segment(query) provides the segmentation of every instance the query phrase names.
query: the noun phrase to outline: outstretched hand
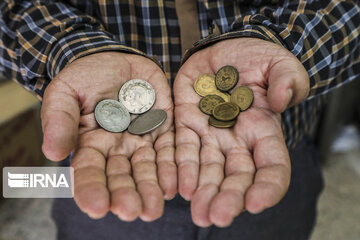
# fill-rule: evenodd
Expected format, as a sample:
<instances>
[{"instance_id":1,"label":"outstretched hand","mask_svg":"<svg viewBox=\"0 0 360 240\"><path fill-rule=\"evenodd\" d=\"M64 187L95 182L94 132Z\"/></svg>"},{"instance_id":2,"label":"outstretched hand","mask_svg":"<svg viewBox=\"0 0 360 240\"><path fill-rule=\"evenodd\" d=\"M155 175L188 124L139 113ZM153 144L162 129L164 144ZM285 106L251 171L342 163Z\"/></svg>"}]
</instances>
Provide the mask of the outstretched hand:
<instances>
[{"instance_id":1,"label":"outstretched hand","mask_svg":"<svg viewBox=\"0 0 360 240\"><path fill-rule=\"evenodd\" d=\"M288 188L290 179L290 160L281 127L281 112L305 99L309 90L309 79L306 71L300 62L286 49L273 43L258 39L246 38L239 38L219 42L196 53L190 57L180 69L174 83L176 139L176 149L175 158L178 166L179 184L179 193L186 199L191 200L191 209L193 221L198 225L204 227L214 224L218 226L229 226L233 219L245 209L252 213L258 213L278 203L285 194ZM240 114L234 127L229 129L221 129L213 127L208 124L208 116L201 112L198 105L201 97L197 95L193 88L194 81L203 73L215 73L224 65L234 66L239 72L239 80L238 85L245 85L251 88L254 94L254 101L251 108Z\"/></svg>"},{"instance_id":2,"label":"outstretched hand","mask_svg":"<svg viewBox=\"0 0 360 240\"><path fill-rule=\"evenodd\" d=\"M146 221L150 221L156 219L162 215L164 204L164 198L171 199L177 193L177 175L174 157L173 105L169 86L166 77L159 67L149 59L141 56L116 52L105 52L91 55L76 60L61 71L51 82L47 88L44 95L41 115L44 135L43 151L47 158L57 161L63 159L74 150L74 154L71 164L75 169L74 179L75 199L80 209L93 218L101 218L110 210L122 220L131 221L138 217ZM139 78L149 82L153 87L156 93L156 101L153 108L166 110L167 114L167 119L164 124L153 132L141 136L131 135L126 131L122 133L114 133L108 132L98 126L95 120L94 113L95 105L104 98L117 99L120 87L127 81L135 78Z\"/></svg>"}]
</instances>

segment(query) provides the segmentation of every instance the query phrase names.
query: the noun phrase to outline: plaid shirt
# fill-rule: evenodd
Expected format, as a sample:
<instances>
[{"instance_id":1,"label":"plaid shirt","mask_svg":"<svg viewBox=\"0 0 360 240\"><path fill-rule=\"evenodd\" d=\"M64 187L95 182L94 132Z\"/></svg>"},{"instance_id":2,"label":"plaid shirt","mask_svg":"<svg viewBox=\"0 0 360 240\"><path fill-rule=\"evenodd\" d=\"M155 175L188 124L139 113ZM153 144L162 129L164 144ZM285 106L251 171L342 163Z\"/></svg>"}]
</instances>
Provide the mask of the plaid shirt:
<instances>
[{"instance_id":1,"label":"plaid shirt","mask_svg":"<svg viewBox=\"0 0 360 240\"><path fill-rule=\"evenodd\" d=\"M61 1L48 0L24 1L7 0L7 3L0 4L0 72L18 82L41 98L46 87L53 77L69 63L85 55L103 51L123 51L158 59L171 84L180 66L182 56L180 32L174 0L144 1L67 0ZM268 40L284 46L302 62L310 77L310 94L307 100L283 113L283 128L288 146L292 147L309 131L319 115L322 103L321 95L359 76L360 72L360 2L355 0L252 0L223 1L209 0L197 0L200 32L202 38L183 57L184 61L194 52L219 40L238 37L253 37ZM215 23L219 28L222 34L215 36L211 34Z\"/></svg>"}]
</instances>

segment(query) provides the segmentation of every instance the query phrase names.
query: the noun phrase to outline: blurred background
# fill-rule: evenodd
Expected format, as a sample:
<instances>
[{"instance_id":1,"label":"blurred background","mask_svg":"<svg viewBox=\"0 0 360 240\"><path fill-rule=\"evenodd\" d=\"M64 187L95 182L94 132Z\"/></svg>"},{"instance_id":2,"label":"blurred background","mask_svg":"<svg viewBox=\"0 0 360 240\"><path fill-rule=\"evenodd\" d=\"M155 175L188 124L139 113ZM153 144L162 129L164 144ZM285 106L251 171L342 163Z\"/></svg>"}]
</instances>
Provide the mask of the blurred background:
<instances>
[{"instance_id":1,"label":"blurred background","mask_svg":"<svg viewBox=\"0 0 360 240\"><path fill-rule=\"evenodd\" d=\"M317 222L311 240L336 240L340 239L353 240L360 240L360 136L359 132L360 118L360 80L350 83L332 92L328 97L328 104L321 118L320 127L315 134L317 143L320 153L321 161L325 182L325 188L320 197ZM40 102L33 96L17 84L0 76L0 165L5 166L46 166L55 164L45 159L41 151L41 145L42 139L40 123ZM55 240L56 228L50 216L52 199L6 199L2 198L0 204L0 240Z\"/></svg>"}]
</instances>

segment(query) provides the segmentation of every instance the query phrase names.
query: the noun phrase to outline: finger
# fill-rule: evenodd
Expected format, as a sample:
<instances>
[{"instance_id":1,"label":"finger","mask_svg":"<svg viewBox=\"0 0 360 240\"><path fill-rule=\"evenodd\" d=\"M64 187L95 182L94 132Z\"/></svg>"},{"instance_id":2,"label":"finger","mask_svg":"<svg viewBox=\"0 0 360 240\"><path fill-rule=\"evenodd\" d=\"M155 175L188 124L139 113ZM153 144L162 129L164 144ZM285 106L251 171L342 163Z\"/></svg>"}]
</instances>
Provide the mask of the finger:
<instances>
[{"instance_id":1,"label":"finger","mask_svg":"<svg viewBox=\"0 0 360 240\"><path fill-rule=\"evenodd\" d=\"M111 194L111 211L116 215L123 221L132 221L137 218L141 214L142 210L142 204L140 195L137 193L135 183L131 175L131 165L129 160L125 156L121 155L115 155L117 156L112 156L108 159L107 164L106 172L108 177L108 187Z\"/></svg>"},{"instance_id":2,"label":"finger","mask_svg":"<svg viewBox=\"0 0 360 240\"><path fill-rule=\"evenodd\" d=\"M133 171L133 175L137 188L142 200L143 206L143 211L140 216L141 219L145 221L152 221L158 218L162 215L164 206L164 199L163 194L159 185L157 177L157 171L155 162L156 154L154 150L152 145L149 144L149 146L144 146L138 149L133 155L131 161Z\"/></svg>"},{"instance_id":3,"label":"finger","mask_svg":"<svg viewBox=\"0 0 360 240\"><path fill-rule=\"evenodd\" d=\"M199 167L199 161L200 141L199 136L192 130L188 128L184 127L176 127L176 150L175 155L176 163L178 167L178 176L179 192L182 197L187 200L191 200L193 194L197 186L198 181Z\"/></svg>"},{"instance_id":4,"label":"finger","mask_svg":"<svg viewBox=\"0 0 360 240\"><path fill-rule=\"evenodd\" d=\"M176 148L175 157L178 168L179 184L179 192L184 199L191 200L193 194L197 186L198 182L200 158L199 156L200 152L200 137L208 134L209 127L203 127L208 125L208 118L199 109L195 104L184 104L176 106L175 111L176 141Z\"/></svg>"},{"instance_id":5,"label":"finger","mask_svg":"<svg viewBox=\"0 0 360 240\"><path fill-rule=\"evenodd\" d=\"M158 137L155 143L154 147L156 151L156 163L157 161L159 183L161 188L163 191L165 199L172 199L177 192L177 168L175 162L174 136L174 132L170 131Z\"/></svg>"},{"instance_id":6,"label":"finger","mask_svg":"<svg viewBox=\"0 0 360 240\"><path fill-rule=\"evenodd\" d=\"M225 160L224 156L218 148L213 144L205 144L201 149L200 157L201 161L199 179L199 186L194 195L191 204L191 211L193 220L196 225L203 227L207 227L212 223L209 217L209 212L210 204L215 195L218 193L219 187L224 178L224 164ZM202 140L203 145L205 140Z\"/></svg>"},{"instance_id":7,"label":"finger","mask_svg":"<svg viewBox=\"0 0 360 240\"><path fill-rule=\"evenodd\" d=\"M42 148L46 157L51 160L57 161L65 159L73 150L77 140L80 114L79 103L75 91L61 81L54 80L47 88L44 95L41 111L42 127L44 135Z\"/></svg>"},{"instance_id":8,"label":"finger","mask_svg":"<svg viewBox=\"0 0 360 240\"><path fill-rule=\"evenodd\" d=\"M252 213L259 213L265 209L273 206L281 200L287 191L290 181L290 158L285 144L282 138L273 136L264 138L258 141L254 147L254 160L257 168L254 183L249 189L246 195L245 205L247 210Z\"/></svg>"},{"instance_id":9,"label":"finger","mask_svg":"<svg viewBox=\"0 0 360 240\"><path fill-rule=\"evenodd\" d=\"M212 200L209 212L210 221L218 227L224 227L229 226L235 217L240 214L244 207L244 197L247 190L252 183L255 170L255 167L250 152L246 150L242 151L236 150L227 154L226 159L225 168L226 176L220 187L220 191Z\"/></svg>"},{"instance_id":10,"label":"finger","mask_svg":"<svg viewBox=\"0 0 360 240\"><path fill-rule=\"evenodd\" d=\"M105 167L105 158L101 153L93 148L81 148L76 151L72 160L71 165L74 169L74 199L81 210L93 218L102 218L109 210L109 193L106 186Z\"/></svg>"},{"instance_id":11,"label":"finger","mask_svg":"<svg viewBox=\"0 0 360 240\"><path fill-rule=\"evenodd\" d=\"M268 100L271 108L273 112L279 113L284 111L288 108L297 104L305 100L309 93L310 83L308 75L304 67L295 57L291 56L291 60L287 58L278 62L271 66L269 74Z\"/></svg>"}]
</instances>

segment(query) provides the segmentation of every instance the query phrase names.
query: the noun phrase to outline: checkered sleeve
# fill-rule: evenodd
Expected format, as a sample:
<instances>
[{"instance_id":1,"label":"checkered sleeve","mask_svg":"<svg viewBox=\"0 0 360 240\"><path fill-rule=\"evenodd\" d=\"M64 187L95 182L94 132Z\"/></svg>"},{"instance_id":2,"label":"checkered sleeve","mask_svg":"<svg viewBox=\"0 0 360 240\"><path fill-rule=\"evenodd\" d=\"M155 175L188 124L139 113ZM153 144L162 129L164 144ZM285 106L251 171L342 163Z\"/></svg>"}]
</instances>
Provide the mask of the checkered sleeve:
<instances>
[{"instance_id":1,"label":"checkered sleeve","mask_svg":"<svg viewBox=\"0 0 360 240\"><path fill-rule=\"evenodd\" d=\"M184 59L199 49L223 39L239 37L254 37L274 42L283 46L293 53L302 63L307 70L310 78L310 92L309 99L321 94L325 93L332 89L360 76L360 5L359 1L346 0L286 0L282 1L272 0L258 0L253 2L250 7L242 1L239 8L249 9L249 11L240 13L242 15L233 21L229 28L229 31L223 34L205 39L195 44L194 48L185 55ZM220 13L220 21L222 17Z\"/></svg>"},{"instance_id":2,"label":"checkered sleeve","mask_svg":"<svg viewBox=\"0 0 360 240\"><path fill-rule=\"evenodd\" d=\"M41 99L45 89L52 78L68 64L77 59L86 55L103 51L122 51L144 55L143 53L135 49L119 44L112 35L105 31L102 25L94 18L84 14L77 9L63 3L49 0L25 1L19 1L9 0L0 5L0 72L6 76L17 81L27 89L33 92Z\"/></svg>"}]
</instances>

